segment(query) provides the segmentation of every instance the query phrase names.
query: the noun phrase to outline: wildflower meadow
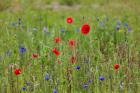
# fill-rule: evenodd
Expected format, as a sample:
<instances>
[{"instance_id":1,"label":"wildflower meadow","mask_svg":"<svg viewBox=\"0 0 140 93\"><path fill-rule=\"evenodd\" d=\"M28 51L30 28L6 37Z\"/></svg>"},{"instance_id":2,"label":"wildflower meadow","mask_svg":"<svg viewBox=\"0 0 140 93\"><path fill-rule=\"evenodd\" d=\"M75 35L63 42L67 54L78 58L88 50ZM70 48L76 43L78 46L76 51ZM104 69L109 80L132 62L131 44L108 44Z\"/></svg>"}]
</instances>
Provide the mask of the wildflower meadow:
<instances>
[{"instance_id":1,"label":"wildflower meadow","mask_svg":"<svg viewBox=\"0 0 140 93\"><path fill-rule=\"evenodd\" d=\"M139 9L140 1L138 0L113 0L92 0L80 0L65 0L51 0L12 0L10 1L6 0L4 1L0 0L0 93L140 93L140 24L140 13Z\"/></svg>"}]
</instances>

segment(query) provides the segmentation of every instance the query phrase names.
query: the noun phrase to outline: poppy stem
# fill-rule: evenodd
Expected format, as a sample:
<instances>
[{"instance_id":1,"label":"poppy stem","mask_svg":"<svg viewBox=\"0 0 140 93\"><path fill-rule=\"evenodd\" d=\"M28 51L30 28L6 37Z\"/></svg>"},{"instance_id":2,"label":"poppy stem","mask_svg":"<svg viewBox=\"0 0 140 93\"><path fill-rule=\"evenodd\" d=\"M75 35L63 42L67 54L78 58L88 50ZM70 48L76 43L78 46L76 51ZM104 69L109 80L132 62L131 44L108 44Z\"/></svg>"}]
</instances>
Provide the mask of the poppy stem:
<instances>
[{"instance_id":1,"label":"poppy stem","mask_svg":"<svg viewBox=\"0 0 140 93\"><path fill-rule=\"evenodd\" d=\"M72 71L70 67L67 67L67 80L68 82L67 93L71 93L72 85L71 87L72 75Z\"/></svg>"},{"instance_id":2,"label":"poppy stem","mask_svg":"<svg viewBox=\"0 0 140 93\"><path fill-rule=\"evenodd\" d=\"M14 88L14 83L12 71L13 71L12 67L10 67L10 77L9 75L10 81L10 89L11 93L15 93Z\"/></svg>"}]
</instances>

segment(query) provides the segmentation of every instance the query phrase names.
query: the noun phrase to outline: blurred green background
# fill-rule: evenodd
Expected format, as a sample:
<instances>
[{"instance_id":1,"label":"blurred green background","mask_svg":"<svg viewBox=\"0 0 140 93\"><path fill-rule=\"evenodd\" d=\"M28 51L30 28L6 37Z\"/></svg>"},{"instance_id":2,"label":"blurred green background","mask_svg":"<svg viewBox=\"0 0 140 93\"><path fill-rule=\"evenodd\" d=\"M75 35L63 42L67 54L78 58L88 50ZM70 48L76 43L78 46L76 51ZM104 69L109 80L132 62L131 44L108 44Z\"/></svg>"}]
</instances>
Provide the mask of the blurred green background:
<instances>
[{"instance_id":1,"label":"blurred green background","mask_svg":"<svg viewBox=\"0 0 140 93\"><path fill-rule=\"evenodd\" d=\"M4 11L9 10L16 11L23 10L21 11L25 10L23 11L30 9L46 9L56 7L56 8L60 8L62 6L68 6L72 8L72 7L76 8L76 6L80 5L80 8L91 7L90 9L99 9L97 8L101 9L108 10L112 11L112 9L116 9L116 10L121 12L121 11L125 10L125 11L127 10L128 11L140 13L139 8L140 0L0 0L0 11Z\"/></svg>"},{"instance_id":2,"label":"blurred green background","mask_svg":"<svg viewBox=\"0 0 140 93\"><path fill-rule=\"evenodd\" d=\"M39 14L46 14L50 16L52 15L53 20L55 15L59 16L71 16L69 15L76 16L108 16L113 18L114 17L120 18L125 17L129 17L128 20L133 26L131 26L135 28L137 23L137 27L139 27L140 26L139 22L140 18L140 5L140 0L0 0L0 18L9 17L11 16L9 15L18 16L25 16ZM48 12L50 13L47 13Z\"/></svg>"}]
</instances>

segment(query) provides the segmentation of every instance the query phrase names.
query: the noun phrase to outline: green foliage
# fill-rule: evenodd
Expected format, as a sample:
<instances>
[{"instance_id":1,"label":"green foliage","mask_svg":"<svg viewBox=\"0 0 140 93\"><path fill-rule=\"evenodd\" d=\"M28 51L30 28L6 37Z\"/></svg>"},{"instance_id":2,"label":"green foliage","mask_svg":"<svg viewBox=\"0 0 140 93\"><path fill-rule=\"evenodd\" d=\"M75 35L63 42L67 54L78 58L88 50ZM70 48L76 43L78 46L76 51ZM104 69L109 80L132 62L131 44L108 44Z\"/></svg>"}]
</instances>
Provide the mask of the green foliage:
<instances>
[{"instance_id":1,"label":"green foliage","mask_svg":"<svg viewBox=\"0 0 140 93\"><path fill-rule=\"evenodd\" d=\"M140 18L138 12L132 8L128 12L128 8L120 10L113 8L112 7L113 11L105 10L99 11L102 7L98 10L93 11L93 8L85 8L85 11L81 10L77 11L76 12L72 10L68 11L52 11L44 10L40 11L29 9L29 7L33 7L35 0L21 0L21 5L26 5L25 12L21 14L8 13L2 12L0 15L0 80L0 93L20 93L18 92L25 93L25 92L32 93L51 93L54 88L58 88L58 93L68 93L67 91L69 83L67 78L71 76L72 93L111 93L129 93L127 92L135 93L139 93L140 89L139 82L140 84L139 78L140 74L139 71L140 51L140 28L139 30L140 24L139 22ZM85 36L81 32L77 32L77 28L81 29L79 28L85 23L89 23L91 26L91 30L89 34ZM22 68L22 72L19 76L14 75L13 70L9 69L9 64L14 64L16 69L16 67ZM23 44L27 50L23 56L19 55L19 44ZM125 30L124 25L126 21L132 29L132 32L125 33L124 30ZM75 39L77 44L75 48L70 47L68 41L70 39ZM57 57L53 54L52 50L55 46L61 53L61 55ZM119 19L122 22L121 29L123 32L116 31L116 26ZM71 25L66 23L66 18L71 15L74 19L74 21ZM71 55L76 55L77 60L75 64L72 64L69 59L70 59ZM54 37L61 37L62 42L58 44L54 43ZM117 63L121 65L117 72L114 70L113 65ZM32 53L37 53L35 52L39 53L39 58L35 59L32 58ZM88 86L88 88L83 88L83 84L87 83L89 80L93 80ZM99 3L104 6L106 0L94 0ZM5 52L10 49L12 52L11 56L6 55ZM102 75L105 77L105 81L99 81L99 76ZM45 76L48 73L50 76L50 80L44 80ZM86 4L92 3L92 0L82 1L78 0L81 2L87 2ZM69 74L67 68L69 67L72 71L71 75L67 75ZM21 25L18 25L18 20L19 16L21 19ZM75 68L78 64L81 68L80 70L76 70ZM27 87L27 91L22 90L23 85ZM122 82L124 83L123 88L120 88L120 84ZM65 32L61 32L61 28L65 28ZM75 1L71 0L73 3L70 5L76 4ZM27 86L26 82L30 82L31 84ZM45 26L48 30L44 31L43 30ZM108 78L112 74L112 79ZM130 67L128 66L128 62L130 62ZM116 39L116 47L114 42ZM83 16L86 18L83 21ZM43 1L45 4L45 0L40 0ZM64 1L62 2L67 2L66 0ZM99 19L97 22L97 17ZM103 22L105 24L100 24ZM59 60L61 63L60 65Z\"/></svg>"}]
</instances>

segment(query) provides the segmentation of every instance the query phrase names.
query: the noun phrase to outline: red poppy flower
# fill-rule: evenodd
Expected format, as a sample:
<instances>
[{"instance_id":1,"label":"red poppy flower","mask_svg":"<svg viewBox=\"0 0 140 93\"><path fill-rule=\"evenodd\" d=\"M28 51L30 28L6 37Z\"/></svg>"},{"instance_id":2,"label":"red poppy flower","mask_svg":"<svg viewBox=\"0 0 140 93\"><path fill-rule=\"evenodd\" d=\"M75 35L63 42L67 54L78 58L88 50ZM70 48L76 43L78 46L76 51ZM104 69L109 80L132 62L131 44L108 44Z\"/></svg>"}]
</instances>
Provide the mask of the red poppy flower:
<instances>
[{"instance_id":1,"label":"red poppy flower","mask_svg":"<svg viewBox=\"0 0 140 93\"><path fill-rule=\"evenodd\" d=\"M70 61L73 63L77 62L76 61L76 57L75 56L71 56Z\"/></svg>"},{"instance_id":2,"label":"red poppy flower","mask_svg":"<svg viewBox=\"0 0 140 93\"><path fill-rule=\"evenodd\" d=\"M38 58L39 55L37 53L33 53L32 56L32 58Z\"/></svg>"},{"instance_id":3,"label":"red poppy flower","mask_svg":"<svg viewBox=\"0 0 140 93\"><path fill-rule=\"evenodd\" d=\"M73 18L72 17L68 17L67 19L67 23L71 24L73 22Z\"/></svg>"},{"instance_id":4,"label":"red poppy flower","mask_svg":"<svg viewBox=\"0 0 140 93\"><path fill-rule=\"evenodd\" d=\"M81 32L85 35L87 35L89 33L90 29L90 25L88 24L84 24L81 29Z\"/></svg>"},{"instance_id":5,"label":"red poppy flower","mask_svg":"<svg viewBox=\"0 0 140 93\"><path fill-rule=\"evenodd\" d=\"M18 68L14 70L14 74L17 75L21 74L21 69Z\"/></svg>"},{"instance_id":6,"label":"red poppy flower","mask_svg":"<svg viewBox=\"0 0 140 93\"><path fill-rule=\"evenodd\" d=\"M119 64L115 64L114 66L114 70L115 68L116 70L119 69L120 65L119 67Z\"/></svg>"},{"instance_id":7,"label":"red poppy flower","mask_svg":"<svg viewBox=\"0 0 140 93\"><path fill-rule=\"evenodd\" d=\"M56 42L54 43L60 43L61 42L61 38L57 37L56 37L54 41Z\"/></svg>"},{"instance_id":8,"label":"red poppy flower","mask_svg":"<svg viewBox=\"0 0 140 93\"><path fill-rule=\"evenodd\" d=\"M75 46L75 40L69 40L69 45L71 46Z\"/></svg>"},{"instance_id":9,"label":"red poppy flower","mask_svg":"<svg viewBox=\"0 0 140 93\"><path fill-rule=\"evenodd\" d=\"M55 48L51 51L57 56L61 55L60 54L60 52Z\"/></svg>"}]
</instances>

